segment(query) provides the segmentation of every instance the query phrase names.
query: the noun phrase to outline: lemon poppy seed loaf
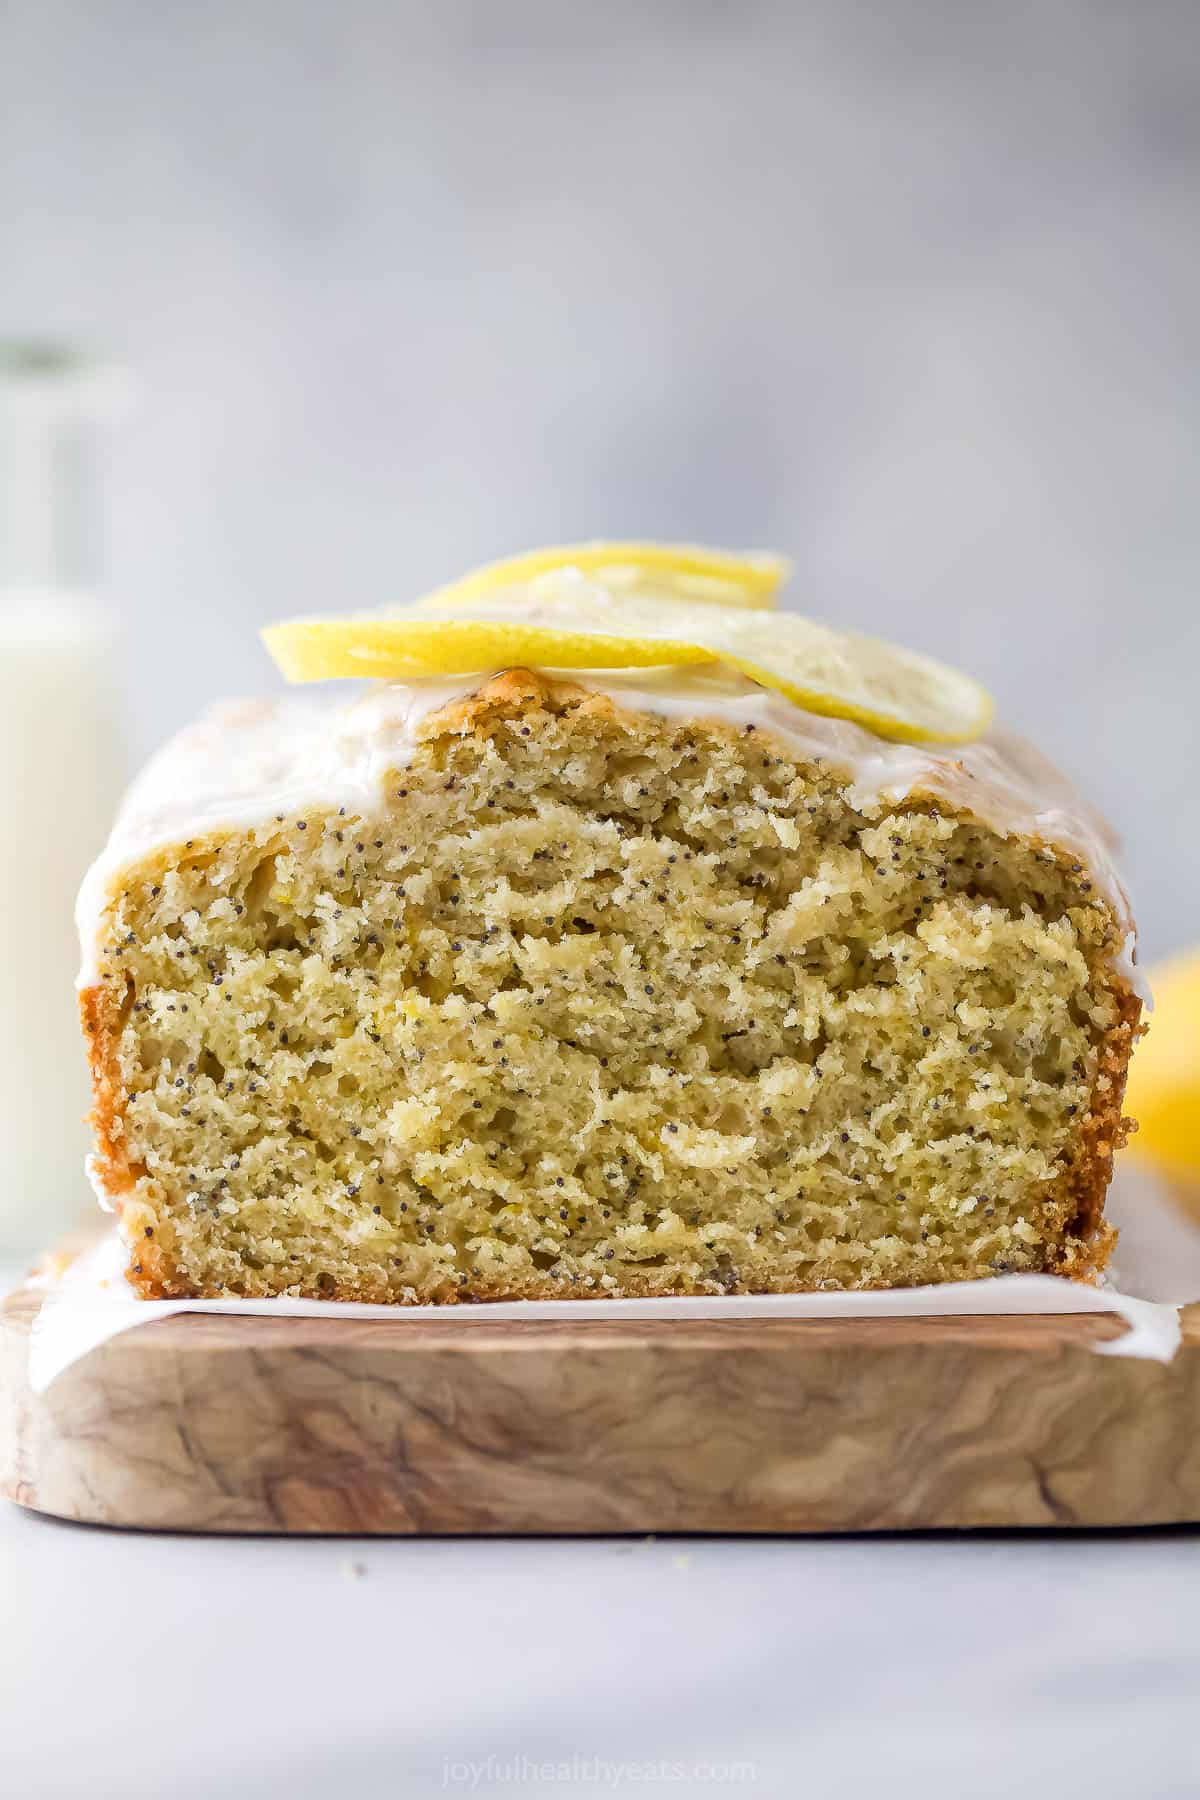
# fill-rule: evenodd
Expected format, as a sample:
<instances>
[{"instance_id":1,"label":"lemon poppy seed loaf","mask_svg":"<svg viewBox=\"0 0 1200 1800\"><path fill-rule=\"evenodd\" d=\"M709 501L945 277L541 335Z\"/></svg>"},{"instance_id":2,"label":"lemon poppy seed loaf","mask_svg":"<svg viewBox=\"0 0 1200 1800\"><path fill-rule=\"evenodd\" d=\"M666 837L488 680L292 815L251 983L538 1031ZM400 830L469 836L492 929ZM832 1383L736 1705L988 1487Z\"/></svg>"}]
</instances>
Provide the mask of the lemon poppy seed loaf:
<instances>
[{"instance_id":1,"label":"lemon poppy seed loaf","mask_svg":"<svg viewBox=\"0 0 1200 1800\"><path fill-rule=\"evenodd\" d=\"M818 717L737 674L701 669L586 675L513 668L486 677L385 683L347 704L292 699L225 707L162 751L136 788L81 898L83 1019L95 1088L93 1178L119 1216L134 1284L146 1296L295 1294L393 1303L873 1288L1044 1270L1087 1279L1104 1264L1113 1236L1101 1217L1139 1005L1126 955L1130 922L1103 828L1038 757L996 734L945 748L891 742L848 720Z\"/></svg>"}]
</instances>

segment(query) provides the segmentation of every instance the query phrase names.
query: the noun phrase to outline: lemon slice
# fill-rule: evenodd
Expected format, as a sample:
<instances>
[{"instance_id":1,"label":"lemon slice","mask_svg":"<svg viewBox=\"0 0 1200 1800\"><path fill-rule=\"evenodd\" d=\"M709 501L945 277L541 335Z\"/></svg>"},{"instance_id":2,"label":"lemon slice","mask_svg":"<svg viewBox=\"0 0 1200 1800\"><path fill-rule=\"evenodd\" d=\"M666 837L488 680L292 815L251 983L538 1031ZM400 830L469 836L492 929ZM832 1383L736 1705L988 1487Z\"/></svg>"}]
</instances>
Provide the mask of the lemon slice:
<instances>
[{"instance_id":1,"label":"lemon slice","mask_svg":"<svg viewBox=\"0 0 1200 1800\"><path fill-rule=\"evenodd\" d=\"M568 567L602 578L608 590L628 594L649 591L749 608L772 608L775 591L791 571L786 558L764 553L738 554L700 546L641 542L592 541L578 544L544 548L485 565L428 596L428 602L453 607L502 590L522 587L542 575Z\"/></svg>"},{"instance_id":2,"label":"lemon slice","mask_svg":"<svg viewBox=\"0 0 1200 1800\"><path fill-rule=\"evenodd\" d=\"M1200 951L1191 951L1149 971L1155 1003L1146 1034L1132 1058L1124 1106L1140 1127L1130 1146L1142 1157L1180 1175L1200 1175Z\"/></svg>"},{"instance_id":3,"label":"lemon slice","mask_svg":"<svg viewBox=\"0 0 1200 1800\"><path fill-rule=\"evenodd\" d=\"M263 639L283 674L293 683L351 676L386 678L475 673L522 665L546 669L612 669L717 663L732 667L809 711L856 721L882 737L908 742L960 742L982 734L993 708L987 692L971 679L919 654L864 636L839 632L794 614L745 610L658 596L651 598L615 595L571 568L540 576L522 590L507 589L447 608L442 595L381 615L297 619L267 628Z\"/></svg>"}]
</instances>

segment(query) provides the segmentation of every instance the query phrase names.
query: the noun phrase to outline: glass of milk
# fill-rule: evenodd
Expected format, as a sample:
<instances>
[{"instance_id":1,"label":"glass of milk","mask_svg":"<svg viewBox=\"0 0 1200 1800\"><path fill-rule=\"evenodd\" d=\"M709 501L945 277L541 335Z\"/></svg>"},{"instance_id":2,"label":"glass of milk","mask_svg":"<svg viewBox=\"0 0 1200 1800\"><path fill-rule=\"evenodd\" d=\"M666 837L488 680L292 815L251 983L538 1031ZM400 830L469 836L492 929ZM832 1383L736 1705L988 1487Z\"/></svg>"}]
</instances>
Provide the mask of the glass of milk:
<instances>
[{"instance_id":1,"label":"glass of milk","mask_svg":"<svg viewBox=\"0 0 1200 1800\"><path fill-rule=\"evenodd\" d=\"M96 570L93 454L98 424L112 408L116 390L112 375L55 346L0 346L0 770L0 1263L13 1264L49 1247L93 1205L82 1167L88 1139L83 1117L89 1103L74 989L78 952L73 920L74 896L85 868L104 841L123 774L112 669L112 618L94 588Z\"/></svg>"}]
</instances>

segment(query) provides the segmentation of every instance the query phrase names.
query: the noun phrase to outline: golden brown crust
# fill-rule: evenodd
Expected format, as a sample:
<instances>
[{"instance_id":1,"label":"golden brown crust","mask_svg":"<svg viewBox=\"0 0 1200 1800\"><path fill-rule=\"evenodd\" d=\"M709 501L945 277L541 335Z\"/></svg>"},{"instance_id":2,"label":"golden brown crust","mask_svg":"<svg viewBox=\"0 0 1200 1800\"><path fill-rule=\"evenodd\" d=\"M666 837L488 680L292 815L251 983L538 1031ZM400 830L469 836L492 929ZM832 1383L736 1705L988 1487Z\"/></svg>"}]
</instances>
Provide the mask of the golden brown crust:
<instances>
[{"instance_id":1,"label":"golden brown crust","mask_svg":"<svg viewBox=\"0 0 1200 1800\"><path fill-rule=\"evenodd\" d=\"M123 1005L110 990L98 985L80 991L79 1007L92 1081L93 1106L87 1118L94 1133L93 1176L114 1207L131 1255L126 1277L142 1298L195 1297L193 1288L179 1285L179 1274L154 1225L141 1224L135 1240L125 1220L126 1202L145 1171L141 1164L129 1160L124 1150L124 1112L128 1097L121 1078L118 1046L124 1019Z\"/></svg>"},{"instance_id":2,"label":"golden brown crust","mask_svg":"<svg viewBox=\"0 0 1200 1800\"><path fill-rule=\"evenodd\" d=\"M1067 1211L1067 1234L1061 1255L1052 1272L1064 1274L1078 1280L1093 1281L1108 1263L1117 1240L1117 1232L1103 1217L1106 1194L1111 1180L1114 1156L1137 1126L1121 1113L1132 1047L1145 1028L1141 1023L1142 1002L1130 989L1122 984L1113 988L1119 1012L1118 1022L1107 1034L1102 1045L1090 1108L1080 1127L1075 1157L1062 1183L1062 1195Z\"/></svg>"},{"instance_id":3,"label":"golden brown crust","mask_svg":"<svg viewBox=\"0 0 1200 1800\"><path fill-rule=\"evenodd\" d=\"M119 1044L131 995L99 984L80 993L80 1012L91 1069L94 1103L90 1118L96 1141L95 1172L104 1191L114 1201L130 1251L129 1282L143 1298L216 1297L226 1290L198 1286L183 1274L171 1250L172 1227L132 1193L145 1168L129 1160L124 1148L124 1111L127 1099L120 1071ZM1071 1160L1050 1200L1059 1202L1062 1240L1048 1271L1091 1282L1108 1261L1117 1235L1102 1217L1114 1154L1133 1127L1120 1113L1130 1053L1140 1031L1141 1002L1123 982L1108 977L1119 1016L1102 1044L1088 1112L1080 1124ZM607 723L627 717L611 696L527 669L512 669L492 678L473 694L427 717L420 730L422 740L446 734L467 736L501 714L542 707L557 710L569 704ZM366 1283L289 1289L303 1298L407 1304L606 1297L547 1275L524 1280L461 1274L427 1290L408 1289L402 1296ZM680 1286L677 1280L632 1268L622 1271L619 1297L651 1297L671 1293L711 1294L711 1285ZM752 1284L735 1282L728 1292L795 1292L788 1279L767 1277ZM247 1297L270 1297L278 1289L249 1275L240 1291ZM713 729L733 737L733 730L715 723Z\"/></svg>"},{"instance_id":4,"label":"golden brown crust","mask_svg":"<svg viewBox=\"0 0 1200 1800\"><path fill-rule=\"evenodd\" d=\"M131 1188L141 1170L130 1169L121 1149L123 1111L126 1097L121 1079L117 1049L122 1023L121 1008L113 992L101 985L83 989L79 996L79 1010L92 1080L93 1106L87 1117L95 1138L94 1170L109 1198L116 1201Z\"/></svg>"},{"instance_id":5,"label":"golden brown crust","mask_svg":"<svg viewBox=\"0 0 1200 1800\"><path fill-rule=\"evenodd\" d=\"M486 730L494 719L520 712L542 710L559 712L570 706L576 707L580 716L610 724L636 720L608 694L584 687L561 676L551 677L534 670L514 668L494 676L473 693L426 716L416 734L421 742L444 735L467 736L478 730ZM717 720L705 721L713 731L730 739L738 737L737 729Z\"/></svg>"}]
</instances>

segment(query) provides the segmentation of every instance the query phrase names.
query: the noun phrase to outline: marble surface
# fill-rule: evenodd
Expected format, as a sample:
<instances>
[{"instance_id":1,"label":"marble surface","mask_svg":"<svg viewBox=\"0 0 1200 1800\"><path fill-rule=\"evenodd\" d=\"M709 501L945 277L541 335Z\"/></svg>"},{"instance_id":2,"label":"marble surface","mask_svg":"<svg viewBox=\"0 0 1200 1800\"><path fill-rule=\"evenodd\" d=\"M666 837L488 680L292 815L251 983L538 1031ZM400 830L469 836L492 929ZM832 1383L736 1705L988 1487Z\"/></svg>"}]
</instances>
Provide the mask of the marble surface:
<instances>
[{"instance_id":1,"label":"marble surface","mask_svg":"<svg viewBox=\"0 0 1200 1800\"><path fill-rule=\"evenodd\" d=\"M0 1504L0 1715L5 1791L50 1800L205 1800L281 1793L304 1800L337 1792L368 1800L464 1793L600 1794L632 1788L694 1793L731 1787L760 1796L1007 1795L1170 1800L1200 1789L1200 1611L1195 1603L1200 1534L1181 1532L1117 1535L835 1540L266 1541L136 1535L59 1525Z\"/></svg>"}]
</instances>

